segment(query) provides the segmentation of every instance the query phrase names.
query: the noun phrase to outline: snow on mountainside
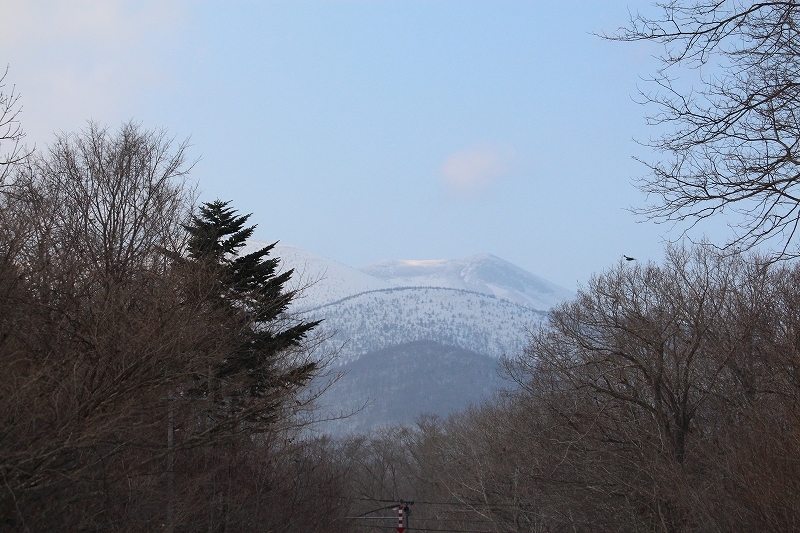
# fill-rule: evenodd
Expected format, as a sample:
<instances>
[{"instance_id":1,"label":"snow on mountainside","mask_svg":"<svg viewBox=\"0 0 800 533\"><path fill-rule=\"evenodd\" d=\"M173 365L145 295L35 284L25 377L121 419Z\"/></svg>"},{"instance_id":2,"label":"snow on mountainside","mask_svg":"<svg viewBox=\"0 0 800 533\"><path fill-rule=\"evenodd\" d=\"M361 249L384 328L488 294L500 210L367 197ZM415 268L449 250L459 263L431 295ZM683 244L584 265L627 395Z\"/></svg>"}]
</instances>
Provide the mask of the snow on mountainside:
<instances>
[{"instance_id":1,"label":"snow on mountainside","mask_svg":"<svg viewBox=\"0 0 800 533\"><path fill-rule=\"evenodd\" d=\"M567 289L546 280L491 254L480 254L457 260L384 260L359 270L327 258L296 247L279 243L271 255L281 259L280 270L296 269L292 289L312 283L303 293L302 299L297 304L300 309L315 308L362 292L401 287L437 287L458 289L482 293L540 310L547 310L557 303L571 298L575 295ZM250 253L271 243L250 239L242 253Z\"/></svg>"},{"instance_id":2,"label":"snow on mountainside","mask_svg":"<svg viewBox=\"0 0 800 533\"><path fill-rule=\"evenodd\" d=\"M278 257L281 261L279 268L281 272L294 268L295 272L290 285L291 289L307 286L295 303L295 310L311 309L363 292L393 287L390 283L333 260L312 253L296 247L278 243L269 256ZM251 253L272 243L251 239L241 253L244 254Z\"/></svg>"},{"instance_id":3,"label":"snow on mountainside","mask_svg":"<svg viewBox=\"0 0 800 533\"><path fill-rule=\"evenodd\" d=\"M291 309L303 313L307 319L324 319L321 330L333 335L324 348L331 350L343 347L337 361L341 364L356 360L362 355L392 346L423 340L454 346L492 357L519 352L527 341L527 328L544 320L548 309L554 304L572 296L569 291L487 253L460 260L425 261L383 261L360 271L332 260L289 245L278 244L270 256L280 258L280 271L296 270L289 288L307 287ZM241 253L249 253L270 244L252 239Z\"/></svg>"},{"instance_id":4,"label":"snow on mountainside","mask_svg":"<svg viewBox=\"0 0 800 533\"><path fill-rule=\"evenodd\" d=\"M571 291L541 278L496 256L489 254L479 254L458 260L385 260L360 269L365 273L385 281L396 287L423 286L432 286L459 289L493 295L499 298L540 310L546 310L558 303L574 296Z\"/></svg>"},{"instance_id":5,"label":"snow on mountainside","mask_svg":"<svg viewBox=\"0 0 800 533\"><path fill-rule=\"evenodd\" d=\"M426 287L409 287L367 292L309 311L309 318L324 319L322 326L326 332L335 333L324 348L333 349L343 346L338 359L339 364L355 360L366 353L409 342L425 340L458 347L493 357L515 354L523 348L527 339L527 329L545 319L547 313L488 295L456 289Z\"/></svg>"}]
</instances>

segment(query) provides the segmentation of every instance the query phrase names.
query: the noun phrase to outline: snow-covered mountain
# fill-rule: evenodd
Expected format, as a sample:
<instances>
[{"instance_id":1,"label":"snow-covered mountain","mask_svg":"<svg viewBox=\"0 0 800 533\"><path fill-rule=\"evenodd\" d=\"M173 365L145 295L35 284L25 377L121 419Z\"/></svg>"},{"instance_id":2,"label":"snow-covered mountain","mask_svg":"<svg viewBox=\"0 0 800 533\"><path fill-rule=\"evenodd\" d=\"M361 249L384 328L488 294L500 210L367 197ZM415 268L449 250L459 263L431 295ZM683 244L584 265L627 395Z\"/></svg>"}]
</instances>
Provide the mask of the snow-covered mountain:
<instances>
[{"instance_id":1,"label":"snow-covered mountain","mask_svg":"<svg viewBox=\"0 0 800 533\"><path fill-rule=\"evenodd\" d=\"M575 296L569 290L546 280L491 254L480 254L457 260L384 260L364 267L359 270L330 259L293 246L278 243L272 255L281 258L281 272L293 268L295 272L292 288L306 287L297 303L297 309L313 309L363 292L402 287L436 287L458 289L489 295L535 309L546 311L556 304ZM242 253L249 253L270 244L264 241L250 240Z\"/></svg>"},{"instance_id":2,"label":"snow-covered mountain","mask_svg":"<svg viewBox=\"0 0 800 533\"><path fill-rule=\"evenodd\" d=\"M295 269L289 288L303 290L291 310L310 320L323 319L319 332L330 336L320 347L320 354L338 354L332 364L348 373L319 399L321 404L333 417L368 406L354 416L319 428L340 435L349 431L365 431L396 422L410 422L423 411L445 415L489 396L493 390L505 386L497 374L497 357L517 354L526 345L528 329L543 322L551 306L573 296L570 292L497 257L485 253L459 260L406 261L386 260L359 270L290 245L277 244L271 256L280 258L280 271ZM252 240L242 253L250 253L270 243Z\"/></svg>"},{"instance_id":3,"label":"snow-covered mountain","mask_svg":"<svg viewBox=\"0 0 800 533\"><path fill-rule=\"evenodd\" d=\"M396 287L421 286L429 286L459 289L493 295L499 298L540 310L546 310L558 303L573 297L572 291L543 279L494 255L484 253L457 260L385 260L360 269L365 273L385 281Z\"/></svg>"},{"instance_id":4,"label":"snow-covered mountain","mask_svg":"<svg viewBox=\"0 0 800 533\"><path fill-rule=\"evenodd\" d=\"M457 289L426 287L407 287L366 292L308 311L311 318L324 320L322 328L333 336L325 346L328 350L342 348L337 361L343 364L357 359L366 353L405 343L424 340L457 347L496 358L518 353L526 343L528 329L544 320L547 313L488 295Z\"/></svg>"},{"instance_id":5,"label":"snow-covered mountain","mask_svg":"<svg viewBox=\"0 0 800 533\"><path fill-rule=\"evenodd\" d=\"M569 291L490 254L481 254L458 260L403 261L387 260L359 270L293 246L278 244L271 255L280 258L280 271L295 269L291 288L303 288L291 311L304 314L307 319L323 319L321 330L332 337L322 347L328 351L339 350L337 364L345 364L371 352L410 342L427 341L458 347L495 358L518 353L526 342L528 328L544 321L548 308L571 295ZM252 239L242 253L248 253L270 244Z\"/></svg>"}]
</instances>

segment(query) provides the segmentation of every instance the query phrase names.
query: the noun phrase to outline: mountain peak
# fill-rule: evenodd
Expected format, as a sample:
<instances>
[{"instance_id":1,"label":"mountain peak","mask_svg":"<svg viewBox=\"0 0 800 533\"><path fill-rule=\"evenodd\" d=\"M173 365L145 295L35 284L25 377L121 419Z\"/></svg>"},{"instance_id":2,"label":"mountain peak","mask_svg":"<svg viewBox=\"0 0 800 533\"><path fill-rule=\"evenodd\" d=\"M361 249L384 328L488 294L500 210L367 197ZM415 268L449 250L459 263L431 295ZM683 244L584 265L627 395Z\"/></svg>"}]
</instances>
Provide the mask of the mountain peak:
<instances>
[{"instance_id":1,"label":"mountain peak","mask_svg":"<svg viewBox=\"0 0 800 533\"><path fill-rule=\"evenodd\" d=\"M274 248L273 255L281 259L280 270L284 271L293 268L295 288L305 288L301 292L301 299L295 303L298 309L311 309L364 292L404 287L434 287L459 289L490 295L537 310L547 310L557 304L574 296L571 291L533 274L501 258L489 253L480 253L460 259L431 259L383 260L359 269L353 268L336 261L293 246L280 243ZM250 239L242 253L252 252L271 243Z\"/></svg>"},{"instance_id":2,"label":"mountain peak","mask_svg":"<svg viewBox=\"0 0 800 533\"><path fill-rule=\"evenodd\" d=\"M573 296L571 291L546 280L494 255L487 253L481 253L461 259L451 260L383 260L360 269L365 273L385 281L396 287L415 286L426 286L462 289L491 295L536 309L545 310L560 302Z\"/></svg>"}]
</instances>

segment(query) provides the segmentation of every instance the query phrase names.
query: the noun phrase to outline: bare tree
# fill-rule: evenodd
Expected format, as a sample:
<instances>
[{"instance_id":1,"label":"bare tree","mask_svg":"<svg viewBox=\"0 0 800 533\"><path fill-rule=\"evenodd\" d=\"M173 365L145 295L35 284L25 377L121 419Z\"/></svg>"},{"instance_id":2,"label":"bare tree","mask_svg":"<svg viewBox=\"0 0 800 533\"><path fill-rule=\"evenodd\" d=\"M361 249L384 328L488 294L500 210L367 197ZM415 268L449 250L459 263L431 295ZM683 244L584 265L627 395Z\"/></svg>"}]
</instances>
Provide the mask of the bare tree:
<instances>
[{"instance_id":1,"label":"bare tree","mask_svg":"<svg viewBox=\"0 0 800 533\"><path fill-rule=\"evenodd\" d=\"M147 493L158 494L153 484L167 451L163 431L169 407L164 400L169 391L188 380L197 363L193 354L209 352L215 341L201 311L186 295L203 290L164 261L164 249L178 249L184 236L180 223L188 219L193 195L182 184L182 149L172 152L163 137L128 124L116 137L92 125L82 136L61 137L49 154L33 157L13 169L0 195L0 255L0 287L0 359L6 378L0 387L0 473L3 483L0 512L8 528L26 530L89 527L121 527L126 478L149 480Z\"/></svg>"},{"instance_id":2,"label":"bare tree","mask_svg":"<svg viewBox=\"0 0 800 533\"><path fill-rule=\"evenodd\" d=\"M3 90L8 86L5 81L8 74L8 66L0 77L0 150L0 186L3 185L13 166L22 162L31 153L24 149L21 143L24 137L24 133L19 122L19 115L21 108L19 101L20 96L12 85L10 91Z\"/></svg>"},{"instance_id":3,"label":"bare tree","mask_svg":"<svg viewBox=\"0 0 800 533\"><path fill-rule=\"evenodd\" d=\"M165 257L165 251L182 250L186 236L181 225L189 219L194 199L194 191L186 185L185 178L192 166L186 162L186 141L175 147L164 131L147 131L132 123L124 124L116 134L91 122L82 134L61 134L46 152L35 157L15 175L14 193L24 204L32 220L40 221L38 244L48 243L46 248L40 245L36 253L46 253L59 260L82 264L112 279L123 280L131 270L153 267Z\"/></svg>"},{"instance_id":4,"label":"bare tree","mask_svg":"<svg viewBox=\"0 0 800 533\"><path fill-rule=\"evenodd\" d=\"M14 531L145 530L276 531L326 531L335 519L346 530L341 497L344 480L336 446L324 440L307 439L302 432L314 395L303 388L306 378L287 383L292 367L323 366L311 351L319 341L285 343L270 350L272 366L252 367L279 383L237 409L212 409L210 399L196 391L211 369L222 367L242 351L242 332L255 323L260 332L272 327L277 331L300 322L282 312L290 297L272 284L279 309L268 317L236 302L222 306L220 284L227 280L217 266L187 259L194 190L187 185L186 143L175 144L165 133L126 123L116 132L91 124L80 134L61 135L46 152L35 154L13 169L0 193L0 366L5 374L0 386L0 529ZM269 419L256 427L252 419Z\"/></svg>"},{"instance_id":5,"label":"bare tree","mask_svg":"<svg viewBox=\"0 0 800 533\"><path fill-rule=\"evenodd\" d=\"M771 524L771 530L793 530L798 519L791 457L797 457L797 389L792 377L798 361L798 323L795 267L778 268L758 257L726 256L705 246L692 248L670 247L663 265L620 265L594 278L575 300L553 309L548 326L534 333L524 355L508 364L511 372L526 390L540 437L531 439L538 447L536 453L553 469L538 481L546 487L561 487L561 503L553 502L558 520L575 517L577 527L621 531L722 531ZM786 462L780 480L758 475Z\"/></svg>"},{"instance_id":6,"label":"bare tree","mask_svg":"<svg viewBox=\"0 0 800 533\"><path fill-rule=\"evenodd\" d=\"M652 173L639 181L639 187L657 200L638 212L656 220L688 223L690 227L707 218L730 210L742 218L732 224L734 235L725 246L744 250L764 242L777 243L776 258L795 257L800 253L796 247L800 220L800 118L797 113L800 91L800 3L791 1L757 2L737 0L670 0L654 4L662 16L653 18L639 14L632 16L629 25L606 38L625 41L650 41L664 45L660 68L652 80L658 89L643 95L645 104L655 108L647 122L671 129L646 144L665 157L646 164ZM688 88L678 80L680 68L698 69L702 85Z\"/></svg>"}]
</instances>

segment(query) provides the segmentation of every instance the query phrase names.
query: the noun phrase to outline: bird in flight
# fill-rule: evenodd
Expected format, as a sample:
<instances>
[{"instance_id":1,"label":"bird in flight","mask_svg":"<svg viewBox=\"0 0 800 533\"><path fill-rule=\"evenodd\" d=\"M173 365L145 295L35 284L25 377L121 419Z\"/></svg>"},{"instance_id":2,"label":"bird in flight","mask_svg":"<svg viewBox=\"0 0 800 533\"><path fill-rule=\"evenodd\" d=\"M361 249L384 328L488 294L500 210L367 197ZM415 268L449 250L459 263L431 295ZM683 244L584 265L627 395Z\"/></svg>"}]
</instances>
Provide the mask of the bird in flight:
<instances>
[{"instance_id":1,"label":"bird in flight","mask_svg":"<svg viewBox=\"0 0 800 533\"><path fill-rule=\"evenodd\" d=\"M634 261L637 260L633 257L630 257L626 255L623 254L623 258L627 261Z\"/></svg>"}]
</instances>

